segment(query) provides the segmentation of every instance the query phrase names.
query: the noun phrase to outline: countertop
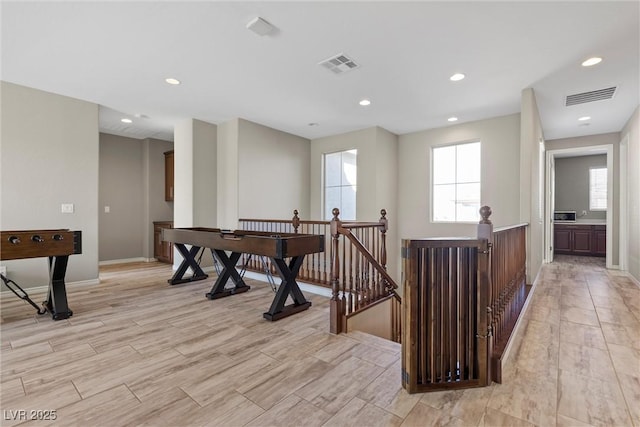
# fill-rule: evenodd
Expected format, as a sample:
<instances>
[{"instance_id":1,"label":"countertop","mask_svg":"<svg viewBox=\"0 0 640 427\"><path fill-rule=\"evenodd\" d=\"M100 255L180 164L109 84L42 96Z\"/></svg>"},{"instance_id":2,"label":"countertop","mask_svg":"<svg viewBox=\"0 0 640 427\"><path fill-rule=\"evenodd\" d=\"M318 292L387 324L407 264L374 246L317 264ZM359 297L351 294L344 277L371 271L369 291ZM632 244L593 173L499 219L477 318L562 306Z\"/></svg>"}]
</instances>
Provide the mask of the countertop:
<instances>
[{"instance_id":1,"label":"countertop","mask_svg":"<svg viewBox=\"0 0 640 427\"><path fill-rule=\"evenodd\" d=\"M553 223L560 225L560 224L575 225L606 225L606 220L592 219L585 219L583 220L579 219L574 222L564 221L556 221Z\"/></svg>"}]
</instances>

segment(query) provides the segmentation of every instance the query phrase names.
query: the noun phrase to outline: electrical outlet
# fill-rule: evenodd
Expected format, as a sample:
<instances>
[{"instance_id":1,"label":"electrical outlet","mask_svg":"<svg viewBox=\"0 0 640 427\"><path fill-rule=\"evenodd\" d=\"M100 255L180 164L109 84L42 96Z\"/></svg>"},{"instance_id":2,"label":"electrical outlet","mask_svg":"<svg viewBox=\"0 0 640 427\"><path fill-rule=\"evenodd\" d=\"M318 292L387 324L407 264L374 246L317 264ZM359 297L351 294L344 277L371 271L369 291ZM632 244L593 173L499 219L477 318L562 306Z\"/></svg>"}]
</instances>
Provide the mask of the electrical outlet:
<instances>
[{"instance_id":1,"label":"electrical outlet","mask_svg":"<svg viewBox=\"0 0 640 427\"><path fill-rule=\"evenodd\" d=\"M586 216L587 215L587 211L585 210L582 211L582 216Z\"/></svg>"},{"instance_id":2,"label":"electrical outlet","mask_svg":"<svg viewBox=\"0 0 640 427\"><path fill-rule=\"evenodd\" d=\"M68 204L61 204L61 212L64 213L73 213L74 211L74 204L70 203L66 203Z\"/></svg>"}]
</instances>

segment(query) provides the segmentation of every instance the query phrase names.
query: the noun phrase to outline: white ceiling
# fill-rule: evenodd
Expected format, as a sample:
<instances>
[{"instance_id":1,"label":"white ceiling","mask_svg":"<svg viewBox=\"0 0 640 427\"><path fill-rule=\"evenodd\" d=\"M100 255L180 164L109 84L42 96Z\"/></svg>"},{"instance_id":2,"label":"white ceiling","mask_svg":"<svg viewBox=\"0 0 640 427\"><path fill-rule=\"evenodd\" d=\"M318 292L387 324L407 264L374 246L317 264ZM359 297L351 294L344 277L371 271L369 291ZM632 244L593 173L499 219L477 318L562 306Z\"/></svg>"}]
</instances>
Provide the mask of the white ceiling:
<instances>
[{"instance_id":1,"label":"white ceiling","mask_svg":"<svg viewBox=\"0 0 640 427\"><path fill-rule=\"evenodd\" d=\"M182 119L193 118L217 124L239 117L310 139L378 125L397 134L448 126L447 118L455 114L460 123L519 112L521 90L534 87L546 139L552 139L620 131L639 103L640 2L584 1L556 2L291 2L46 1L42 2L2 1L2 80L101 104L100 123L101 131L139 138L172 139L173 124ZM614 98L565 108L564 96L614 86L619 86ZM360 68L337 76L317 63L343 51L360 64ZM245 24L258 15L278 27L275 34L261 37L246 29ZM584 59L595 55L603 57L603 63L588 69L579 65ZM447 79L455 72L465 73L468 78L456 83ZM183 84L171 87L163 80L168 77L179 78ZM586 115L593 117L587 125L580 126L577 118ZM373 102L369 107L358 106L358 100L367 97ZM129 126L119 121L125 115L134 121Z\"/></svg>"}]
</instances>

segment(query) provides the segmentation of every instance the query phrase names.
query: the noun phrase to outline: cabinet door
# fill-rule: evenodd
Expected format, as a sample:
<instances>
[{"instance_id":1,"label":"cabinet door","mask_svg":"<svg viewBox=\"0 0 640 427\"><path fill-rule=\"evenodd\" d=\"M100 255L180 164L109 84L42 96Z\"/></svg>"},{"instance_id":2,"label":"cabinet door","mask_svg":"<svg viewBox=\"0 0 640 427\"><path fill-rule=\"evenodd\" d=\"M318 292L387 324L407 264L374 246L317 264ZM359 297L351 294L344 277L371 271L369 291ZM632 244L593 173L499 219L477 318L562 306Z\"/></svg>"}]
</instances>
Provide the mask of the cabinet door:
<instances>
[{"instance_id":1,"label":"cabinet door","mask_svg":"<svg viewBox=\"0 0 640 427\"><path fill-rule=\"evenodd\" d=\"M554 233L554 253L571 253L571 231L566 229L562 228L556 226Z\"/></svg>"},{"instance_id":2,"label":"cabinet door","mask_svg":"<svg viewBox=\"0 0 640 427\"><path fill-rule=\"evenodd\" d=\"M573 252L577 254L591 254L592 250L592 236L591 227L585 229L579 229L573 230Z\"/></svg>"},{"instance_id":3,"label":"cabinet door","mask_svg":"<svg viewBox=\"0 0 640 427\"><path fill-rule=\"evenodd\" d=\"M174 151L169 151L164 153L165 157L165 201L174 201Z\"/></svg>"},{"instance_id":4,"label":"cabinet door","mask_svg":"<svg viewBox=\"0 0 640 427\"><path fill-rule=\"evenodd\" d=\"M163 248L162 248L161 231L160 227L155 226L157 227L154 227L154 258L159 259L162 255Z\"/></svg>"},{"instance_id":5,"label":"cabinet door","mask_svg":"<svg viewBox=\"0 0 640 427\"><path fill-rule=\"evenodd\" d=\"M593 233L593 248L592 246L593 251L593 255L600 256L606 256L606 228L595 226Z\"/></svg>"},{"instance_id":6,"label":"cabinet door","mask_svg":"<svg viewBox=\"0 0 640 427\"><path fill-rule=\"evenodd\" d=\"M169 263L173 263L173 247L171 242L164 242L163 240L162 245L162 254L163 262Z\"/></svg>"}]
</instances>

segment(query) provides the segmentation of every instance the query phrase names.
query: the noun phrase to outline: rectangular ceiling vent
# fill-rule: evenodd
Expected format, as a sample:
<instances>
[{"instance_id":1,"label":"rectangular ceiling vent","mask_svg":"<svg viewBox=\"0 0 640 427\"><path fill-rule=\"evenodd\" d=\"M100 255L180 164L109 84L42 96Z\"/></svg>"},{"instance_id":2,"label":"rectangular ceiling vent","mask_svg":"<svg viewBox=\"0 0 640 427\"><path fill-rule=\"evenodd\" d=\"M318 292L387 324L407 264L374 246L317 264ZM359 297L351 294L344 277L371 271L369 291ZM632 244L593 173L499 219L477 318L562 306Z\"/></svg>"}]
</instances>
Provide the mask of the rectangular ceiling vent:
<instances>
[{"instance_id":1,"label":"rectangular ceiling vent","mask_svg":"<svg viewBox=\"0 0 640 427\"><path fill-rule=\"evenodd\" d=\"M617 88L616 86L607 88L593 91L570 95L567 96L565 106L569 106L586 103L603 100L611 99L614 95Z\"/></svg>"},{"instance_id":2,"label":"rectangular ceiling vent","mask_svg":"<svg viewBox=\"0 0 640 427\"><path fill-rule=\"evenodd\" d=\"M322 61L318 64L326 68L336 74L341 74L359 67L359 65L344 53L339 54Z\"/></svg>"}]
</instances>

